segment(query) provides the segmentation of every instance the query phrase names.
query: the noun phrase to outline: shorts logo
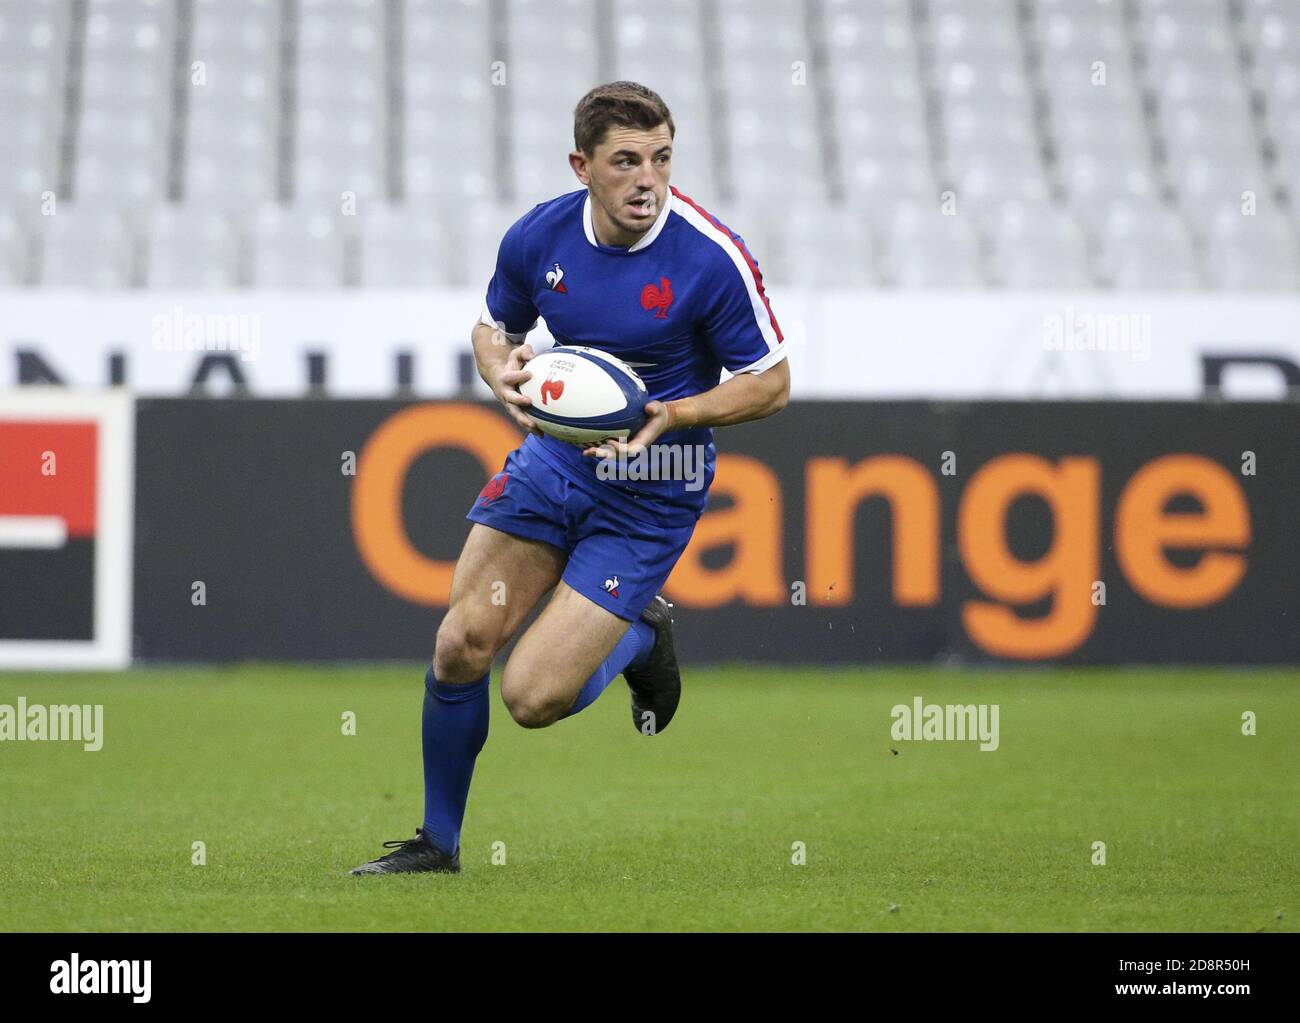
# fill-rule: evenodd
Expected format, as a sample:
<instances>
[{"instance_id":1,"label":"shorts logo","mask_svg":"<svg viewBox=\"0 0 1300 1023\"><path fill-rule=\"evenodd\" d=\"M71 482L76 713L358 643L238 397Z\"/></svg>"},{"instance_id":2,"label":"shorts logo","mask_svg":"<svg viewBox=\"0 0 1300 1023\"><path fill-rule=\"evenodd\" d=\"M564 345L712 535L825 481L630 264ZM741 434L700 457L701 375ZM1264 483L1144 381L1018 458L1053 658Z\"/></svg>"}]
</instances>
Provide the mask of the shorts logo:
<instances>
[{"instance_id":1,"label":"shorts logo","mask_svg":"<svg viewBox=\"0 0 1300 1023\"><path fill-rule=\"evenodd\" d=\"M546 284L549 289L561 293L567 293L567 287L563 284L564 272L560 264L556 262L553 270L547 272L545 276Z\"/></svg>"},{"instance_id":2,"label":"shorts logo","mask_svg":"<svg viewBox=\"0 0 1300 1023\"><path fill-rule=\"evenodd\" d=\"M644 310L657 309L655 318L666 318L668 309L673 301L673 294L670 279L661 276L659 285L648 284L643 288L640 301Z\"/></svg>"},{"instance_id":3,"label":"shorts logo","mask_svg":"<svg viewBox=\"0 0 1300 1023\"><path fill-rule=\"evenodd\" d=\"M618 577L616 575L611 578L607 578L603 584L605 590L612 596L616 598L620 596L618 592L618 587L620 584Z\"/></svg>"},{"instance_id":4,"label":"shorts logo","mask_svg":"<svg viewBox=\"0 0 1300 1023\"><path fill-rule=\"evenodd\" d=\"M540 392L543 405L549 404L550 400L557 400L562 396L564 389L564 380L557 377L551 377L544 381L540 387Z\"/></svg>"},{"instance_id":5,"label":"shorts logo","mask_svg":"<svg viewBox=\"0 0 1300 1023\"><path fill-rule=\"evenodd\" d=\"M484 504L489 503L500 495L504 490L508 477L506 473L501 473L491 479L480 492L479 499Z\"/></svg>"}]
</instances>

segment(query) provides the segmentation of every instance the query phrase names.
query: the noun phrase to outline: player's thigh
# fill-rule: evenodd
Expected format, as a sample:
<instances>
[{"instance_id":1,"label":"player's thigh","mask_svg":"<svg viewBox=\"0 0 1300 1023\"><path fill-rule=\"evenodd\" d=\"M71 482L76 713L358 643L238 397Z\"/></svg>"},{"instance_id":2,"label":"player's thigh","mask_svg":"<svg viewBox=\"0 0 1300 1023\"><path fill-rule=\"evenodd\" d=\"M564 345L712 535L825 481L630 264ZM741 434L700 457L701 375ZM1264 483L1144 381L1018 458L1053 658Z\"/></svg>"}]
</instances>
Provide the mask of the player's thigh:
<instances>
[{"instance_id":1,"label":"player's thigh","mask_svg":"<svg viewBox=\"0 0 1300 1023\"><path fill-rule=\"evenodd\" d=\"M522 636L512 652L503 674L501 688L503 698L520 723L544 724L556 719L571 707L583 685L609 655L631 624L560 581L537 619Z\"/></svg>"},{"instance_id":2,"label":"player's thigh","mask_svg":"<svg viewBox=\"0 0 1300 1023\"><path fill-rule=\"evenodd\" d=\"M516 536L476 522L472 527L454 570L448 611L439 629L434 670L441 679L445 668L448 675L469 672L481 674L545 593L554 587L562 575L568 557L563 550L542 541ZM448 677L443 681L464 681Z\"/></svg>"}]
</instances>

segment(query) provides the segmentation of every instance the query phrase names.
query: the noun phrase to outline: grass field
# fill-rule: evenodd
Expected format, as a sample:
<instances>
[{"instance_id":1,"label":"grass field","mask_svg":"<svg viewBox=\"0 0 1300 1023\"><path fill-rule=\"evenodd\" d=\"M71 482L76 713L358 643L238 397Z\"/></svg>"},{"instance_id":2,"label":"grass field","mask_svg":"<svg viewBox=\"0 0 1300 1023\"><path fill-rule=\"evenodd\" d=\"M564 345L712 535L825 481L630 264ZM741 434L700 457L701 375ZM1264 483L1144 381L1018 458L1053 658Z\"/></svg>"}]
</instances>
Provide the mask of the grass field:
<instances>
[{"instance_id":1,"label":"grass field","mask_svg":"<svg viewBox=\"0 0 1300 1023\"><path fill-rule=\"evenodd\" d=\"M462 875L353 879L345 870L380 853L381 840L410 837L420 818L420 670L257 666L221 670L159 669L116 675L0 675L0 703L103 703L105 739L98 753L67 742L0 742L0 930L1296 930L1300 918L1300 672L1221 670L990 671L725 669L687 671L683 705L669 732L650 739L633 731L622 680L583 714L544 731L524 731L511 722L494 688L492 733L480 759L463 839ZM985 753L969 742L894 742L889 709L920 695L929 703L998 703L1001 748ZM1258 715L1258 735L1240 734L1246 709ZM1091 865L1094 841L1106 842L1106 866ZM343 712L356 712L356 736L342 735ZM206 844L206 866L190 863L195 841ZM806 865L792 865L794 842L806 845ZM497 842L504 843L505 865L490 862Z\"/></svg>"}]
</instances>

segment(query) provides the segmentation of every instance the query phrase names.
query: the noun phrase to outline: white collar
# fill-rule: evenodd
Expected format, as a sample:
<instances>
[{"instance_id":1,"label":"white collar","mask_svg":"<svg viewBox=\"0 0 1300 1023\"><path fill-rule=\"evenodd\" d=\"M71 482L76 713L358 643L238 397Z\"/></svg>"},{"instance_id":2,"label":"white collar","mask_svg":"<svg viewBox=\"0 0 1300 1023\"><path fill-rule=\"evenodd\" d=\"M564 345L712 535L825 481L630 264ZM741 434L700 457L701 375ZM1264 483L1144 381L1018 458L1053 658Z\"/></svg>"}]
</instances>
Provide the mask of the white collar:
<instances>
[{"instance_id":1,"label":"white collar","mask_svg":"<svg viewBox=\"0 0 1300 1023\"><path fill-rule=\"evenodd\" d=\"M646 248L654 241L665 225L672 208L674 197L671 188L666 193L666 197L663 208L651 228L635 243L626 250L629 252L635 252ZM589 191L584 201L583 212L583 226L587 240L594 246L600 246L594 232L591 196Z\"/></svg>"}]
</instances>

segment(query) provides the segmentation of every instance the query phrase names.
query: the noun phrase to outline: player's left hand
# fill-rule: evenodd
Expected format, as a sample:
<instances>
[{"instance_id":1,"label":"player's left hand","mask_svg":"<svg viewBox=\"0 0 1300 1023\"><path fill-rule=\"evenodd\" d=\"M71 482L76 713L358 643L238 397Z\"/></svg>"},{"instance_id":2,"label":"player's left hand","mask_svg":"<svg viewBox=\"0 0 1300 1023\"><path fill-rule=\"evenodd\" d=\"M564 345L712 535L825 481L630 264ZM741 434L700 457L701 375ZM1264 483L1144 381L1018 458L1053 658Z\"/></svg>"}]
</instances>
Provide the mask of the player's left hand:
<instances>
[{"instance_id":1,"label":"player's left hand","mask_svg":"<svg viewBox=\"0 0 1300 1023\"><path fill-rule=\"evenodd\" d=\"M616 457L629 458L634 457L642 453L664 433L670 429L671 421L671 413L666 403L651 400L645 404L645 420L640 430L628 441L617 438L607 438L602 444L590 446L583 450L584 455L603 459Z\"/></svg>"}]
</instances>

